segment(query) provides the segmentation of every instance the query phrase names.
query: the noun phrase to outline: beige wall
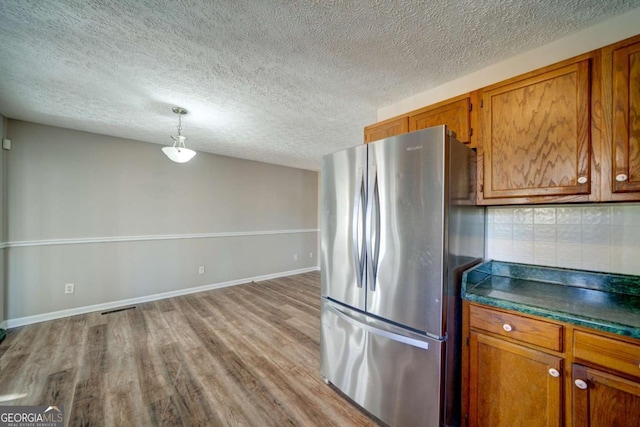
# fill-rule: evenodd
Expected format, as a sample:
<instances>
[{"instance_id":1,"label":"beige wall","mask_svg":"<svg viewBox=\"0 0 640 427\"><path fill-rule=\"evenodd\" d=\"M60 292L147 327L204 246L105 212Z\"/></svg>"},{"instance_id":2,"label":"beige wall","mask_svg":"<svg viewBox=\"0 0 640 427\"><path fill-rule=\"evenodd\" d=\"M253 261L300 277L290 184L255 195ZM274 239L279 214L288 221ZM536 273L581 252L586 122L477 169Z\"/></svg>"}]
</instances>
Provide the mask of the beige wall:
<instances>
[{"instance_id":1,"label":"beige wall","mask_svg":"<svg viewBox=\"0 0 640 427\"><path fill-rule=\"evenodd\" d=\"M14 144L6 161L7 217L7 259L8 319L14 319L207 285L313 268L317 266L318 173L309 171L201 153L187 164L175 164L166 158L158 145L18 121L9 120L7 131ZM75 294L64 295L64 283L75 283ZM205 275L197 274L200 265L205 265Z\"/></svg>"}]
</instances>

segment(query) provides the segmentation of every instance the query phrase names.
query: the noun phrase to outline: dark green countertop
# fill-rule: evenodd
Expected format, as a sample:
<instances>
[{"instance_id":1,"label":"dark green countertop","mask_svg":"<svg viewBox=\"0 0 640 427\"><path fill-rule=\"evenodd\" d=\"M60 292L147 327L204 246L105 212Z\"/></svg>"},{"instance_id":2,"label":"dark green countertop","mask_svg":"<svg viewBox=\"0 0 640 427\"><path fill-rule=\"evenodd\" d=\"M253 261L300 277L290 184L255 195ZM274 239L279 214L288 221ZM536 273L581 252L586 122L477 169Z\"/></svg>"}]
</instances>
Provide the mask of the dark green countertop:
<instances>
[{"instance_id":1,"label":"dark green countertop","mask_svg":"<svg viewBox=\"0 0 640 427\"><path fill-rule=\"evenodd\" d=\"M462 298L468 300L506 309L522 312L626 336L640 338L640 277L636 276L612 274L493 261L488 261L464 272L462 280Z\"/></svg>"}]
</instances>

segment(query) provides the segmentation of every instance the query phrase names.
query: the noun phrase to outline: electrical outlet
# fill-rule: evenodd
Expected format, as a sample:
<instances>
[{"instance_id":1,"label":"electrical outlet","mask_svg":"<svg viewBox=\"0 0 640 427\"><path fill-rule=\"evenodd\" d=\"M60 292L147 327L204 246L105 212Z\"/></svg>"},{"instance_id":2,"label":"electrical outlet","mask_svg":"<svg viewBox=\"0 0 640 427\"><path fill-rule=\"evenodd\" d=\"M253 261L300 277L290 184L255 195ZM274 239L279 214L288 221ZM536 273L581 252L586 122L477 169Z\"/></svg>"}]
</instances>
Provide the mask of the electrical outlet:
<instances>
[{"instance_id":1,"label":"electrical outlet","mask_svg":"<svg viewBox=\"0 0 640 427\"><path fill-rule=\"evenodd\" d=\"M200 266L198 272L200 275L205 274L205 266L203 265L204 266Z\"/></svg>"},{"instance_id":2,"label":"electrical outlet","mask_svg":"<svg viewBox=\"0 0 640 427\"><path fill-rule=\"evenodd\" d=\"M65 289L65 294L73 294L74 292L74 283L66 283L65 286L64 291Z\"/></svg>"},{"instance_id":3,"label":"electrical outlet","mask_svg":"<svg viewBox=\"0 0 640 427\"><path fill-rule=\"evenodd\" d=\"M296 254L294 254L293 259L294 261L298 261L298 255Z\"/></svg>"}]
</instances>

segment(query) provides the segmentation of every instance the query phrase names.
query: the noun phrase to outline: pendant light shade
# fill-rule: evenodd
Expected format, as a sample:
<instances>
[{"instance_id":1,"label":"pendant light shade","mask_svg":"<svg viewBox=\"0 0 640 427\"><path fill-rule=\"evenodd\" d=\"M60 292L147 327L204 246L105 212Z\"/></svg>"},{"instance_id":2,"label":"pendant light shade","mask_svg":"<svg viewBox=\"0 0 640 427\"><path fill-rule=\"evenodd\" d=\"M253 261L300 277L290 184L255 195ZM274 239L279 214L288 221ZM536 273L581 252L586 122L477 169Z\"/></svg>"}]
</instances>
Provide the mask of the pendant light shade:
<instances>
[{"instance_id":1,"label":"pendant light shade","mask_svg":"<svg viewBox=\"0 0 640 427\"><path fill-rule=\"evenodd\" d=\"M192 159L196 154L196 152L190 149L182 147L172 146L171 147L167 146L162 148L162 150L167 157L171 160L177 163L185 163Z\"/></svg>"},{"instance_id":2,"label":"pendant light shade","mask_svg":"<svg viewBox=\"0 0 640 427\"><path fill-rule=\"evenodd\" d=\"M172 111L178 115L178 137L172 136L171 137L174 141L173 146L162 147L162 150L169 159L177 163L185 163L191 160L197 153L193 150L186 148L185 143L186 137L181 135L182 126L181 123L181 116L187 114L187 110L180 107L174 107Z\"/></svg>"}]
</instances>

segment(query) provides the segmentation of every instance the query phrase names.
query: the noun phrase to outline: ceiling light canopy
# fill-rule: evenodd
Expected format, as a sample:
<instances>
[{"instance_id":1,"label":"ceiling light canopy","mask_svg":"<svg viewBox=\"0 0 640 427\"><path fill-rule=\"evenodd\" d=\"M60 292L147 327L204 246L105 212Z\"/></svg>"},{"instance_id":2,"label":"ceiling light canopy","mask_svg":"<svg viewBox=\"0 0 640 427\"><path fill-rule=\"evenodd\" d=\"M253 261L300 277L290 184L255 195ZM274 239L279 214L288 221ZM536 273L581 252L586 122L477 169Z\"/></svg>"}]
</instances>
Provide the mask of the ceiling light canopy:
<instances>
[{"instance_id":1,"label":"ceiling light canopy","mask_svg":"<svg viewBox=\"0 0 640 427\"><path fill-rule=\"evenodd\" d=\"M182 126L181 123L181 116L187 114L187 110L180 107L175 107L171 110L178 115L178 136L170 136L174 141L173 146L167 146L162 148L162 150L169 159L177 163L185 163L192 159L196 154L196 152L190 149L186 148L185 143L186 137L181 135Z\"/></svg>"}]
</instances>

